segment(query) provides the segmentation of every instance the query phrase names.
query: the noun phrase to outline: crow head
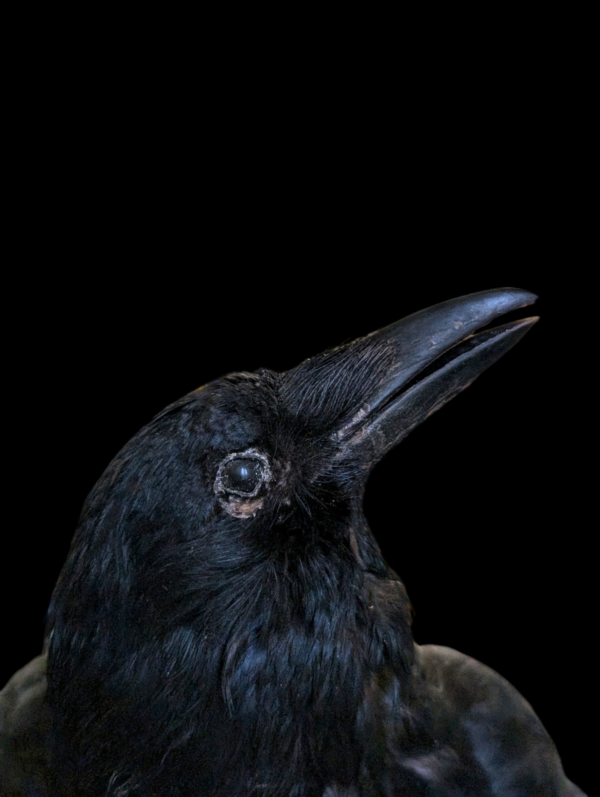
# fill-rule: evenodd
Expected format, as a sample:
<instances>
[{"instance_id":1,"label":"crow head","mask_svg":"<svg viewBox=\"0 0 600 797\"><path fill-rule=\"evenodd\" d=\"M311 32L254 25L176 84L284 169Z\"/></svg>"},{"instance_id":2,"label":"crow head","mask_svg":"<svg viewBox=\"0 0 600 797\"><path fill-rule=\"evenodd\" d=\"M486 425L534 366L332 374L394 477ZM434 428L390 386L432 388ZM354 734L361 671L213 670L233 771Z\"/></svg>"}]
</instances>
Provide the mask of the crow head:
<instances>
[{"instance_id":1,"label":"crow head","mask_svg":"<svg viewBox=\"0 0 600 797\"><path fill-rule=\"evenodd\" d=\"M319 790L335 779L351 782L359 767L375 767L385 751L365 753L365 737L386 726L392 736L409 732L409 676L413 658L409 605L402 583L384 562L362 514L363 487L372 466L410 430L464 388L514 344L537 319L527 319L475 333L498 316L531 303L536 297L518 289L481 292L430 308L368 336L315 357L281 375L267 370L229 375L204 386L166 408L122 448L86 500L70 553L53 596L49 625L49 702L54 719L58 779L70 794L231 794L288 794L301 775Z\"/></svg>"}]
</instances>

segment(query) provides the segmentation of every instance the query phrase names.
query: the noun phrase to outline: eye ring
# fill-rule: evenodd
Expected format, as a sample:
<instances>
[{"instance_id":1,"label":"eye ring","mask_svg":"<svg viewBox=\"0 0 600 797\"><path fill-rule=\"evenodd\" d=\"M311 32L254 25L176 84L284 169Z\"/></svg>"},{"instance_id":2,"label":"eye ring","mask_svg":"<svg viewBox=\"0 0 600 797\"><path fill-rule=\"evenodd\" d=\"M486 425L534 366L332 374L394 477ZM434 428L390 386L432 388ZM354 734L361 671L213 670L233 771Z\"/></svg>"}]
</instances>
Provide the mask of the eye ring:
<instances>
[{"instance_id":1,"label":"eye ring","mask_svg":"<svg viewBox=\"0 0 600 797\"><path fill-rule=\"evenodd\" d=\"M221 462L218 469L214 485L215 493L219 496L226 494L242 497L245 499L251 499L257 496L262 487L271 480L271 471L268 458L256 449L252 448L239 452L234 452L226 456ZM229 464L237 459L242 460L253 460L261 463L261 473L256 485L251 492L233 488L231 485L226 485L225 480L225 470Z\"/></svg>"}]
</instances>

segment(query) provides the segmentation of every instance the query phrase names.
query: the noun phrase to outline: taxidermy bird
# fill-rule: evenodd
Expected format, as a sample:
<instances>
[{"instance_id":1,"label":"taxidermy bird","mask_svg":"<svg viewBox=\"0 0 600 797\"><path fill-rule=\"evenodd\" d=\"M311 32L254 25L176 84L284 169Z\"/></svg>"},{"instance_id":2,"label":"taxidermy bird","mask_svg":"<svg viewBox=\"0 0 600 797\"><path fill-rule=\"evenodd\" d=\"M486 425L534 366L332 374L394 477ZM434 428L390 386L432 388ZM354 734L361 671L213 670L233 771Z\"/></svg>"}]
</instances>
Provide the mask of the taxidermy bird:
<instances>
[{"instance_id":1,"label":"taxidermy bird","mask_svg":"<svg viewBox=\"0 0 600 797\"><path fill-rule=\"evenodd\" d=\"M227 375L193 392L163 410L118 453L89 495L50 605L45 652L13 677L0 695L0 792L3 797L390 797L569 797L584 794L565 777L556 748L530 706L508 682L484 665L452 649L413 643L409 600L402 582L386 563L362 513L362 497L371 468L411 430L466 387L519 340L538 319L529 318L489 328L493 319L534 302L535 296L518 288L484 291L446 302L306 361L282 375L268 370Z\"/></svg>"}]
</instances>

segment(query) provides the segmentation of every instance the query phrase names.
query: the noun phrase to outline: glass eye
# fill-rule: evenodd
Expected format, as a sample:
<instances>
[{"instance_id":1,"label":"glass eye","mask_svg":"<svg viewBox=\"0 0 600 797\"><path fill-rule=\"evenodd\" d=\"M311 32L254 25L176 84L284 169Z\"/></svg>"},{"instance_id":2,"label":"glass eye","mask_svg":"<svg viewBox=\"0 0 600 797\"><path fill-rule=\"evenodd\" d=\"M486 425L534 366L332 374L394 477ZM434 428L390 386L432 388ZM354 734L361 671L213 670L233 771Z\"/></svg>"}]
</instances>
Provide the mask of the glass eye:
<instances>
[{"instance_id":1,"label":"glass eye","mask_svg":"<svg viewBox=\"0 0 600 797\"><path fill-rule=\"evenodd\" d=\"M230 454L220 464L215 484L215 490L217 494L225 493L247 497L253 497L257 495L262 485L270 480L271 476L267 457L253 448L242 452Z\"/></svg>"},{"instance_id":2,"label":"glass eye","mask_svg":"<svg viewBox=\"0 0 600 797\"><path fill-rule=\"evenodd\" d=\"M224 465L221 476L222 484L226 491L231 492L248 494L252 494L262 480L263 470L263 465L260 460L247 458L237 458L231 460Z\"/></svg>"}]
</instances>

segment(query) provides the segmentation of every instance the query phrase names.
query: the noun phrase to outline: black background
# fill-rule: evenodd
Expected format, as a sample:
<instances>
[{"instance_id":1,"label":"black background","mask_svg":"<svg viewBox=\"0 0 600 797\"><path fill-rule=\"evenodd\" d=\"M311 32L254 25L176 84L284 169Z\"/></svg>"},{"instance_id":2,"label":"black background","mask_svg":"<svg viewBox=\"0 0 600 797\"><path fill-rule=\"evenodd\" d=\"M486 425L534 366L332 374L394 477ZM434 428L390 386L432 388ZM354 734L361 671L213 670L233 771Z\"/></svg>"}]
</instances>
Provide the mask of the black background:
<instances>
[{"instance_id":1,"label":"black background","mask_svg":"<svg viewBox=\"0 0 600 797\"><path fill-rule=\"evenodd\" d=\"M288 369L306 357L445 299L487 288L515 285L538 293L541 321L518 345L460 396L418 428L373 471L365 497L365 512L387 558L406 583L415 609L415 639L458 648L497 669L530 701L557 744L568 775L585 788L585 731L592 675L587 653L591 559L582 450L587 447L586 355L579 329L587 276L578 243L585 218L573 210L569 159L555 157L557 140L547 136L552 111L516 105L501 119L496 106L480 104L472 126L450 102L429 125L418 115L389 129L387 114L369 110L374 126L365 142L342 126L310 128L289 113L286 123L256 132L246 116L229 126L211 117L208 143L202 115L189 127L180 104L172 129L129 99L121 106L84 104L68 125L54 103L39 112L43 135L26 131L14 149L17 169L9 228L12 269L5 285L6 316L4 413L6 472L1 597L4 639L0 683L41 650L45 611L86 495L118 449L162 407L198 386L234 370Z\"/></svg>"}]
</instances>

